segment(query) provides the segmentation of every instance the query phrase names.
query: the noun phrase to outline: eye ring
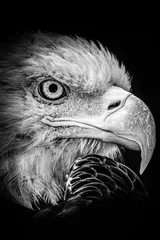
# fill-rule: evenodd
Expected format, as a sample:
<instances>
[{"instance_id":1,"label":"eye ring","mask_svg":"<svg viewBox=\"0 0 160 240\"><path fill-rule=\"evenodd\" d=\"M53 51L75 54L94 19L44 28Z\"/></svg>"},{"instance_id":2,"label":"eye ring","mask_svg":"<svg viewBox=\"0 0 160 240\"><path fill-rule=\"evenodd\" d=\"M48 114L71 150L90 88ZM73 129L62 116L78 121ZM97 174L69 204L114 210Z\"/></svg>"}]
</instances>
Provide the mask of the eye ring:
<instances>
[{"instance_id":1,"label":"eye ring","mask_svg":"<svg viewBox=\"0 0 160 240\"><path fill-rule=\"evenodd\" d=\"M43 99L44 97L44 99L52 101L57 100L63 98L66 94L66 92L64 86L56 80L50 79L48 79L43 81L39 84L38 88L38 92Z\"/></svg>"}]
</instances>

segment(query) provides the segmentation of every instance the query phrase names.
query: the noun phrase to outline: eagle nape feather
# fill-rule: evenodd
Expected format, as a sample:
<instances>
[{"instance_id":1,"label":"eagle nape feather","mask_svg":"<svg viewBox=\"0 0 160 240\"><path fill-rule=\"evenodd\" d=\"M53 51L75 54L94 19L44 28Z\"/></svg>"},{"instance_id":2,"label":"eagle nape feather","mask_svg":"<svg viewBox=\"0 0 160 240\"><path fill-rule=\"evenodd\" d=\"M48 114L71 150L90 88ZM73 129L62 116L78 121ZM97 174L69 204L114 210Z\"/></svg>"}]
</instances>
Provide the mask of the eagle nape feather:
<instances>
[{"instance_id":1,"label":"eagle nape feather","mask_svg":"<svg viewBox=\"0 0 160 240\"><path fill-rule=\"evenodd\" d=\"M151 204L150 199L140 179L132 170L122 163L106 157L94 154L85 157L76 159L70 169L70 173L66 182L66 187L64 191L64 197L57 207L47 207L40 211L35 216L36 222L46 223L54 221L63 223L66 228L69 224L74 227L82 229L86 227L89 228L107 226L114 229L116 223L116 228L118 229L127 224L131 231L134 223L136 225L144 222L145 211L150 209Z\"/></svg>"},{"instance_id":2,"label":"eagle nape feather","mask_svg":"<svg viewBox=\"0 0 160 240\"><path fill-rule=\"evenodd\" d=\"M150 205L150 199L141 180L141 176L147 167L152 157L156 140L154 119L150 110L143 101L131 93L131 78L124 65L119 63L115 56L110 53L108 49L98 42L88 41L80 37L61 36L48 33L37 32L20 36L11 44L1 45L0 68L0 171L3 192L7 191L9 199L13 199L29 213L26 222L60 225L83 227L101 225L107 225L114 228L117 224L122 227L124 223L131 227L143 221L146 215L146 210ZM141 153L139 172L134 173L133 168L129 168L127 158L123 160L122 148Z\"/></svg>"}]
</instances>

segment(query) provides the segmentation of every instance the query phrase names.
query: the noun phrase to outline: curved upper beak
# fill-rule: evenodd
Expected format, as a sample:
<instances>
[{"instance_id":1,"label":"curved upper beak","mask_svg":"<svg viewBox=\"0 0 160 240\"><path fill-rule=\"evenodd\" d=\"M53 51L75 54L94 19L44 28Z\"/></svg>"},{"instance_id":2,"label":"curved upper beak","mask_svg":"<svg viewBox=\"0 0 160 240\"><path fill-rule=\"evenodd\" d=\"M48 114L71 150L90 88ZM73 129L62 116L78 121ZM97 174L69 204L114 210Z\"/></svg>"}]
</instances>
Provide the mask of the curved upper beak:
<instances>
[{"instance_id":1,"label":"curved upper beak","mask_svg":"<svg viewBox=\"0 0 160 240\"><path fill-rule=\"evenodd\" d=\"M107 92L102 101L103 111L99 114L90 116L80 113L75 117L67 117L52 119L52 122L47 118L42 121L52 126L79 126L80 130L74 133L71 137L80 137L95 138L100 139L104 141L115 143L130 149L135 150L141 150L141 157L140 174L142 174L146 168L152 156L155 146L156 139L155 128L155 123L152 115L149 109L144 102L132 94L118 87L113 87Z\"/></svg>"},{"instance_id":2,"label":"curved upper beak","mask_svg":"<svg viewBox=\"0 0 160 240\"><path fill-rule=\"evenodd\" d=\"M153 118L152 114L149 109L144 103L144 102L135 96L131 94L126 99L124 106L112 114L108 116L105 120L105 124L106 124L108 130L112 132L119 137L128 140L128 144L125 140L126 144L126 148L127 147L137 151L136 146L134 143L137 143L140 148L141 152L141 157L142 159L140 167L140 174L142 174L146 168L148 164L151 159L155 146L156 139L155 126L154 118Z\"/></svg>"}]
</instances>

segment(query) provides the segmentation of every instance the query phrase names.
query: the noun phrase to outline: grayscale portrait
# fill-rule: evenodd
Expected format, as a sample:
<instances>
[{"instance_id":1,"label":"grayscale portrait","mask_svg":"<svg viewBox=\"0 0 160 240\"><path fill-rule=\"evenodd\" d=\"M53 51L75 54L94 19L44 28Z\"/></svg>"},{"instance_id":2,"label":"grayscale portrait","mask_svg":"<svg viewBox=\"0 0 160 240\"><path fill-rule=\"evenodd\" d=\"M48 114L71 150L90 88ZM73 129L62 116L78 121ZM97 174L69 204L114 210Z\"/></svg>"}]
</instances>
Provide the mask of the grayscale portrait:
<instances>
[{"instance_id":1,"label":"grayscale portrait","mask_svg":"<svg viewBox=\"0 0 160 240\"><path fill-rule=\"evenodd\" d=\"M53 225L55 229L71 228L88 229L107 229L108 234L115 234L114 229L128 231L142 231L150 225L147 219L151 219L157 197L154 191L156 179L156 158L154 154L156 143L156 109L153 103L156 96L153 91L155 87L154 79L147 79L146 55L142 56L146 45L142 44L146 34L137 33L97 32L92 30L62 29L46 29L42 28L24 31L15 32L1 39L0 67L0 164L2 220L5 226L15 224L20 225L45 226Z\"/></svg>"}]
</instances>

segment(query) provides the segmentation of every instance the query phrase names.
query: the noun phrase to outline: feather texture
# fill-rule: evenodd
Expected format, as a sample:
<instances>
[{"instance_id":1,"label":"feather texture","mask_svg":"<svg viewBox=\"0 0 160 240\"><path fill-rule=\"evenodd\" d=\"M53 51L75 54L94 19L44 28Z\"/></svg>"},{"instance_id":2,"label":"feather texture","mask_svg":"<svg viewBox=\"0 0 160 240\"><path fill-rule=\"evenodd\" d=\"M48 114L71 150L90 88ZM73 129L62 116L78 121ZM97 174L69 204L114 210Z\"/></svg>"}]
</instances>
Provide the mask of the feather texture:
<instances>
[{"instance_id":1,"label":"feather texture","mask_svg":"<svg viewBox=\"0 0 160 240\"><path fill-rule=\"evenodd\" d=\"M108 156L112 159L117 159L117 154L120 156L119 148L115 145L92 139L81 139L67 138L71 133L74 137L75 132L80 132L82 128L61 126L62 127L51 127L43 123L43 119L47 116L53 119L60 117L75 116L84 116L87 114L91 116L99 115L104 111L104 107L101 103L101 97L107 90L108 86L112 85L116 85L128 91L130 90L130 78L123 65L120 66L117 60L106 48L99 44L77 37L57 36L50 34L45 34L40 33L27 35L11 46L6 46L1 54L0 67L0 150L1 173L7 177L5 177L9 190L18 201L27 207L32 208L32 203L38 203L39 198L56 205L64 190L64 185L65 177L69 170L71 164L79 156L83 157L89 154L96 154ZM38 94L37 88L39 84L48 77L56 80L64 84L70 89L66 98L60 102L53 102L42 99Z\"/></svg>"}]
</instances>

